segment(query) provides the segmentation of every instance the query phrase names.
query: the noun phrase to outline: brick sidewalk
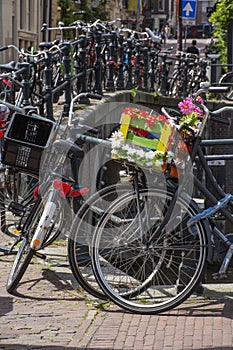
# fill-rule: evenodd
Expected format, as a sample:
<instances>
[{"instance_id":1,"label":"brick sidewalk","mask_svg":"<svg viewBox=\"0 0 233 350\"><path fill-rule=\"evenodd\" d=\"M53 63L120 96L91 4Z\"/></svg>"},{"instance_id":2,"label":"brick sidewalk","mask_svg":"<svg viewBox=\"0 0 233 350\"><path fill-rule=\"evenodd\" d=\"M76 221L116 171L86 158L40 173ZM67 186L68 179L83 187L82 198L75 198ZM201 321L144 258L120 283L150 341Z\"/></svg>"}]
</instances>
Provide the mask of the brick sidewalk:
<instances>
[{"instance_id":1,"label":"brick sidewalk","mask_svg":"<svg viewBox=\"0 0 233 350\"><path fill-rule=\"evenodd\" d=\"M74 289L75 283L66 262L66 252L65 247L52 246L48 251L48 257L49 263L43 264L35 259L28 269L19 288L16 296L9 295L5 289L6 280L13 258L0 255L1 268L0 273L0 312L1 316L0 327L0 349L55 349L87 349L98 350L107 349L128 350L177 349L181 350L192 349L198 350L211 349L233 349L233 284L215 285L205 285L205 297L191 298L179 307L164 314L149 316L130 314L111 304L104 304L81 291Z\"/></svg>"}]
</instances>

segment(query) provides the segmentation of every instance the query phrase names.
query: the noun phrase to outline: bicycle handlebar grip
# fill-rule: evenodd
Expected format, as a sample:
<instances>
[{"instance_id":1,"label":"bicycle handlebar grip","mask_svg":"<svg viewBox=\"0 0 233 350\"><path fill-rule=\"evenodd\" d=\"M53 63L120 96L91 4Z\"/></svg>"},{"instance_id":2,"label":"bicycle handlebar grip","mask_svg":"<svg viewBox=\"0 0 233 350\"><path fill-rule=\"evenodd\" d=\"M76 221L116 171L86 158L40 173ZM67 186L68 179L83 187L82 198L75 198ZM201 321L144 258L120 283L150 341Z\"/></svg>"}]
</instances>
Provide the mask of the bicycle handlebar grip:
<instances>
[{"instance_id":1,"label":"bicycle handlebar grip","mask_svg":"<svg viewBox=\"0 0 233 350\"><path fill-rule=\"evenodd\" d=\"M225 93L229 91L230 90L229 86L210 86L208 90L210 91L208 92L219 93Z\"/></svg>"},{"instance_id":2,"label":"bicycle handlebar grip","mask_svg":"<svg viewBox=\"0 0 233 350\"><path fill-rule=\"evenodd\" d=\"M102 99L102 95L91 93L87 93L87 97L92 99L96 99L101 100Z\"/></svg>"},{"instance_id":3,"label":"bicycle handlebar grip","mask_svg":"<svg viewBox=\"0 0 233 350\"><path fill-rule=\"evenodd\" d=\"M0 48L0 52L3 51L7 50L9 47L8 46L4 46Z\"/></svg>"}]
</instances>

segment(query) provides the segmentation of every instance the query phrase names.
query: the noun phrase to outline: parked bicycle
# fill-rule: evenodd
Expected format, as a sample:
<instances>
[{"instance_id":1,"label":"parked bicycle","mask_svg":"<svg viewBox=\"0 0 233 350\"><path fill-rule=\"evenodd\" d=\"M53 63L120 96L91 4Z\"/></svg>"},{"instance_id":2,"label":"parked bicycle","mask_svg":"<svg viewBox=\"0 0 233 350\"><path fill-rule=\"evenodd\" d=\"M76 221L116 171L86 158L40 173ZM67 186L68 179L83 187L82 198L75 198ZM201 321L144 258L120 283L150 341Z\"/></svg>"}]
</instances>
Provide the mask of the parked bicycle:
<instances>
[{"instance_id":1,"label":"parked bicycle","mask_svg":"<svg viewBox=\"0 0 233 350\"><path fill-rule=\"evenodd\" d=\"M10 139L14 148L16 149L15 155L20 147L31 149L27 156L24 153L20 159L16 156L11 158L15 168L21 168L25 167L30 170L36 172L40 172L40 183L34 189L34 198L35 202L30 211L25 215L18 237L13 246L18 249L15 259L8 278L7 289L8 293L13 293L24 274L28 266L34 255L45 259L45 255L40 253L40 249L50 245L63 231L65 235L71 223L72 213L71 208L77 208L78 203L89 189L81 188L78 182L78 178L76 172L77 168L73 166L75 159L77 161L83 157L83 149L69 140L55 140L59 129L59 121L56 126L52 121L48 121L38 116L25 116L17 113L12 120L7 130L5 138L5 164L9 161L8 154L9 156L8 140ZM71 174L69 175L63 173L66 160L69 160L70 164ZM94 94L86 94L86 98L93 98L100 99L101 96ZM15 127L20 122L22 127L19 133ZM70 125L67 130L63 130L64 135L68 136ZM84 96L82 95L77 95L75 101Z\"/></svg>"},{"instance_id":2,"label":"parked bicycle","mask_svg":"<svg viewBox=\"0 0 233 350\"><path fill-rule=\"evenodd\" d=\"M232 235L225 236L216 225L214 214L207 221L203 215L203 220L193 221L190 227L191 218L197 219L200 209L188 191L191 182L214 206L226 195L215 179L205 158L203 146L206 142L201 140L208 120L225 111L233 110L230 105L210 112L205 105L200 105L205 115L198 133L191 133L191 144L190 159L192 163L198 158L199 162L214 190L208 188L190 170L190 161L184 171L183 176L184 182L175 187L168 186L164 190L157 182L154 187L146 189L135 188L131 193L124 194L110 206L102 216L96 227L90 248L94 273L99 285L107 296L118 305L129 311L144 314L158 313L173 308L181 303L191 295L195 287L203 278L207 261L212 261L214 248L222 260L222 266L219 271L214 277L223 277L232 260ZM223 217L232 224L233 220L231 212L232 204L232 199L228 199L229 210L220 204L219 208ZM197 91L197 95L206 91L205 89ZM221 140L222 144L231 142L228 140Z\"/></svg>"}]
</instances>

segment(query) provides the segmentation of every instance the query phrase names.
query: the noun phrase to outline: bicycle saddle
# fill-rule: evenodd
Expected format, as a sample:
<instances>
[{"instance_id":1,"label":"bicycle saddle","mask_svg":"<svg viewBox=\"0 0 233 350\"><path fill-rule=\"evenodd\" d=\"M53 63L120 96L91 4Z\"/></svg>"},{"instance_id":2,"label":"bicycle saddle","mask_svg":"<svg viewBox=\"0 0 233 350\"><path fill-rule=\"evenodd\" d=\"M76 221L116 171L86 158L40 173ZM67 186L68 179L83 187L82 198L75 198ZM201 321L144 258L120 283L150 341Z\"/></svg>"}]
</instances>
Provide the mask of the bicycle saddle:
<instances>
[{"instance_id":1,"label":"bicycle saddle","mask_svg":"<svg viewBox=\"0 0 233 350\"><path fill-rule=\"evenodd\" d=\"M18 68L18 63L14 61L11 61L11 62L4 64L0 64L0 70L5 71L16 71L20 68Z\"/></svg>"},{"instance_id":2,"label":"bicycle saddle","mask_svg":"<svg viewBox=\"0 0 233 350\"><path fill-rule=\"evenodd\" d=\"M39 44L39 48L42 50L47 49L49 49L54 46L54 43L50 42L42 42Z\"/></svg>"}]
</instances>

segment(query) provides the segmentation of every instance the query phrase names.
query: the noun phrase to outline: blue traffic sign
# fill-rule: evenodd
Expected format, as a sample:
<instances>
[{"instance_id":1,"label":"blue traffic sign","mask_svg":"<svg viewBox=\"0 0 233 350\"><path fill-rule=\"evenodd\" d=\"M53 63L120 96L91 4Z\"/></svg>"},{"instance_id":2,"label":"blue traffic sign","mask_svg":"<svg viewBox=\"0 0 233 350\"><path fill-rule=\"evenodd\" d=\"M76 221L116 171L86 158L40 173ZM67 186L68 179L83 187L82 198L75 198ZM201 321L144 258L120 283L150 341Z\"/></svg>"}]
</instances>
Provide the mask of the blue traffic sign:
<instances>
[{"instance_id":1,"label":"blue traffic sign","mask_svg":"<svg viewBox=\"0 0 233 350\"><path fill-rule=\"evenodd\" d=\"M196 17L197 0L182 0L182 18L191 19L195 19Z\"/></svg>"}]
</instances>

